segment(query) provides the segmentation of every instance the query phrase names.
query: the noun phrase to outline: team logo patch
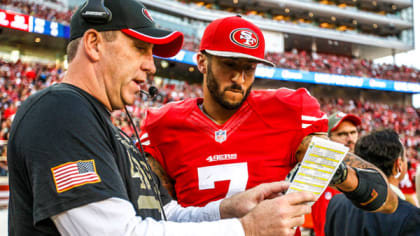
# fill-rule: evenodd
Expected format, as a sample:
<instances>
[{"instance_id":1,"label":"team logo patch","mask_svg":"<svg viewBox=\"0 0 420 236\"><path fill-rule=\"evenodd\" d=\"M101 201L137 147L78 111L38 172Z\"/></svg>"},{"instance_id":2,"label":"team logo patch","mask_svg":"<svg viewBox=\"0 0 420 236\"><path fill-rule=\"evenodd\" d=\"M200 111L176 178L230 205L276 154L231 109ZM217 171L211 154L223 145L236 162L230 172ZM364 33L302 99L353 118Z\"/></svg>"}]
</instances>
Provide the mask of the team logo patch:
<instances>
[{"instance_id":1,"label":"team logo patch","mask_svg":"<svg viewBox=\"0 0 420 236\"><path fill-rule=\"evenodd\" d=\"M370 195L371 196L370 200L366 201L368 202L360 203L360 205L365 206L369 204L375 200L378 196L378 194L376 190L374 189L373 189Z\"/></svg>"},{"instance_id":2,"label":"team logo patch","mask_svg":"<svg viewBox=\"0 0 420 236\"><path fill-rule=\"evenodd\" d=\"M51 169L57 192L61 193L76 187L91 183L95 183L102 182L96 171L95 160L80 160L75 162L68 162L57 166L52 168Z\"/></svg>"},{"instance_id":3,"label":"team logo patch","mask_svg":"<svg viewBox=\"0 0 420 236\"><path fill-rule=\"evenodd\" d=\"M336 114L336 118L343 118L346 114L342 112L340 112Z\"/></svg>"},{"instance_id":4,"label":"team logo patch","mask_svg":"<svg viewBox=\"0 0 420 236\"><path fill-rule=\"evenodd\" d=\"M148 11L147 9L143 8L142 11L143 15L152 22L153 22L153 19L151 15Z\"/></svg>"},{"instance_id":5,"label":"team logo patch","mask_svg":"<svg viewBox=\"0 0 420 236\"><path fill-rule=\"evenodd\" d=\"M220 143L224 143L222 142L226 141L227 134L226 130L217 130L219 131L215 131L215 141Z\"/></svg>"},{"instance_id":6,"label":"team logo patch","mask_svg":"<svg viewBox=\"0 0 420 236\"><path fill-rule=\"evenodd\" d=\"M332 193L328 191L326 192L325 193L325 199L327 200L331 200L332 198Z\"/></svg>"},{"instance_id":7,"label":"team logo patch","mask_svg":"<svg viewBox=\"0 0 420 236\"><path fill-rule=\"evenodd\" d=\"M257 48L259 45L259 40L257 34L251 30L246 28L240 28L232 31L230 35L230 38L232 42L240 46L253 49Z\"/></svg>"}]
</instances>

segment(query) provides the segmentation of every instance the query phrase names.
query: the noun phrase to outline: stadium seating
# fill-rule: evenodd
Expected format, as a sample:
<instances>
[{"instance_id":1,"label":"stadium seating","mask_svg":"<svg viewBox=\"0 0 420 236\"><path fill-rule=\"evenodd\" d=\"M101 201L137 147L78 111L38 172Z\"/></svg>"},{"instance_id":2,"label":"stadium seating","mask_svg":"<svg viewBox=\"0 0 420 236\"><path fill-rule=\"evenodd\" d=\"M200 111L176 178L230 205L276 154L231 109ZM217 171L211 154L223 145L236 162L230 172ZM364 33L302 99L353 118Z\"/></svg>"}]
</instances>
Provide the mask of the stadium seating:
<instances>
[{"instance_id":1,"label":"stadium seating","mask_svg":"<svg viewBox=\"0 0 420 236\"><path fill-rule=\"evenodd\" d=\"M300 51L294 50L282 53L272 52L266 53L266 58L276 64L277 67L281 68L317 72L365 77L381 79L411 82L420 82L420 70L410 67L404 65L400 66L388 64L377 64L370 60L349 57L323 53ZM199 46L199 39L192 37L194 36L187 35L184 44L183 49L191 51L197 51Z\"/></svg>"},{"instance_id":2,"label":"stadium seating","mask_svg":"<svg viewBox=\"0 0 420 236\"><path fill-rule=\"evenodd\" d=\"M48 1L44 0L35 2L30 1L8 0L0 0L0 8L2 9L9 10L20 13L40 18L65 24L69 24L72 13L72 10L67 7L63 2L55 0L50 0Z\"/></svg>"},{"instance_id":3,"label":"stadium seating","mask_svg":"<svg viewBox=\"0 0 420 236\"><path fill-rule=\"evenodd\" d=\"M357 76L364 77L393 80L411 82L420 82L420 70L404 66L399 66L387 64L376 64L369 60L329 54L293 50L289 52L279 53L267 53L267 59L274 62L278 67L282 68L318 72ZM12 10L41 18L66 24L69 24L72 11L63 3L56 0L45 0L38 3L30 1L8 0L0 0L0 8ZM197 51L200 39L190 34L192 32L186 32L186 36L184 46L184 50ZM257 13L250 11L245 14L259 16ZM208 8L214 8L214 6L201 6ZM49 2L56 2L53 4L45 4ZM183 29L187 30L189 28L184 26Z\"/></svg>"},{"instance_id":4,"label":"stadium seating","mask_svg":"<svg viewBox=\"0 0 420 236\"><path fill-rule=\"evenodd\" d=\"M405 66L400 66L385 64L376 64L369 60L340 56L332 54L318 53L314 52L310 53L303 51L292 50L291 52L277 53L268 53L267 58L281 68L329 73L373 78L412 82L420 82L420 70L419 70Z\"/></svg>"}]
</instances>

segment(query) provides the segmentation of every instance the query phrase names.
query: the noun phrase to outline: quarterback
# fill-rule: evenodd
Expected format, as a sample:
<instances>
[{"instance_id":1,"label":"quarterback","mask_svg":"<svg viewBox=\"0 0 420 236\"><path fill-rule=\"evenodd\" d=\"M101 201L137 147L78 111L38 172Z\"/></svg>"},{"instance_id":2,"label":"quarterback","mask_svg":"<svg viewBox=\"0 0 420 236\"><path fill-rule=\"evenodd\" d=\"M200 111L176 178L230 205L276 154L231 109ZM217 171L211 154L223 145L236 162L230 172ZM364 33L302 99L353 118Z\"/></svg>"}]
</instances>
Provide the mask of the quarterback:
<instances>
[{"instance_id":1,"label":"quarterback","mask_svg":"<svg viewBox=\"0 0 420 236\"><path fill-rule=\"evenodd\" d=\"M327 138L328 122L327 116L322 112L316 99L310 95L306 89L293 90L285 88L275 90L251 91L254 81L257 64L274 65L264 58L265 43L263 34L258 27L238 16L234 16L216 20L209 24L204 32L197 57L197 67L203 75L203 98L189 99L180 102L170 103L158 109L150 109L143 123L140 141L147 153L152 156L149 161L163 183L182 206L203 206L209 202L219 200L262 183L284 179L292 168L301 161L312 136L317 135ZM370 211L392 212L396 206L396 197L389 190L386 180L377 168L350 153L346 158L342 173L332 184L349 195L356 205ZM366 168L375 169L368 176L379 180L378 185L371 184L362 170ZM372 191L379 192L379 196L374 199L369 198Z\"/></svg>"}]
</instances>

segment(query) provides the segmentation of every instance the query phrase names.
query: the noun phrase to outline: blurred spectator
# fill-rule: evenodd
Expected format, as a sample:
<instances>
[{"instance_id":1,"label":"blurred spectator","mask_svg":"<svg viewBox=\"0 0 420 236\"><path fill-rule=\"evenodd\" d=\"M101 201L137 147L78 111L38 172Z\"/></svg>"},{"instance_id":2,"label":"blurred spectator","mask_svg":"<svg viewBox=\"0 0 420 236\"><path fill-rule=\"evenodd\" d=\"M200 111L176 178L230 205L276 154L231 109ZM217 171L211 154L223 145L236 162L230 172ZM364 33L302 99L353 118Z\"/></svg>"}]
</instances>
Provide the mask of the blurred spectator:
<instances>
[{"instance_id":1,"label":"blurred spectator","mask_svg":"<svg viewBox=\"0 0 420 236\"><path fill-rule=\"evenodd\" d=\"M19 0L0 0L0 8L6 9L28 15L40 18L65 24L69 24L72 13L72 10L67 7L62 1L50 0L48 2L54 3L55 8L48 7L47 5L42 3L46 1L46 0L41 1L36 3L31 1Z\"/></svg>"},{"instance_id":2,"label":"blurred spectator","mask_svg":"<svg viewBox=\"0 0 420 236\"><path fill-rule=\"evenodd\" d=\"M387 64L374 64L373 61L359 58L354 58L332 54L301 51L294 49L293 51L280 53L274 52L266 52L266 58L276 64L277 67L287 69L335 74L355 76L391 80L410 82L420 82L420 70L404 66L399 66ZM186 36L183 49L196 52L198 48L198 44L200 40L189 35L190 36Z\"/></svg>"},{"instance_id":3,"label":"blurred spectator","mask_svg":"<svg viewBox=\"0 0 420 236\"><path fill-rule=\"evenodd\" d=\"M416 172L415 181L417 191L416 192L417 199L419 199L420 201L420 168L418 168Z\"/></svg>"},{"instance_id":4,"label":"blurred spectator","mask_svg":"<svg viewBox=\"0 0 420 236\"><path fill-rule=\"evenodd\" d=\"M7 140L10 127L15 113L22 101L26 99L29 95L58 81L61 70L54 65L44 65L37 63L23 63L20 61L13 63L4 61L0 58L0 135L0 140Z\"/></svg>"},{"instance_id":5,"label":"blurred spectator","mask_svg":"<svg viewBox=\"0 0 420 236\"><path fill-rule=\"evenodd\" d=\"M313 52L310 54L303 51L292 50L291 52L277 53L267 53L266 58L275 63L280 68L327 73L365 77L383 79L412 82L420 82L420 70L404 66L400 66L385 64L375 64L370 60L354 58L330 54Z\"/></svg>"},{"instance_id":6,"label":"blurred spectator","mask_svg":"<svg viewBox=\"0 0 420 236\"><path fill-rule=\"evenodd\" d=\"M7 176L8 174L7 157L7 142L1 142L0 145L0 176Z\"/></svg>"},{"instance_id":7,"label":"blurred spectator","mask_svg":"<svg viewBox=\"0 0 420 236\"><path fill-rule=\"evenodd\" d=\"M416 191L415 178L417 167L416 151L411 147L407 149L407 172L404 176L399 185L399 187L403 193L407 201L418 207L419 207L418 200L416 195Z\"/></svg>"},{"instance_id":8,"label":"blurred spectator","mask_svg":"<svg viewBox=\"0 0 420 236\"><path fill-rule=\"evenodd\" d=\"M314 52L310 53L303 51L298 52L295 48L291 52L278 53L268 52L266 55L267 59L273 62L280 68L337 74L383 79L413 82L420 82L420 70L404 66L399 66L387 64L375 64L370 60L349 57L331 54ZM21 13L41 18L66 24L69 24L70 18L72 14L72 10L65 6L63 2L55 0L49 0L49 2L54 2L59 6L54 9L49 7L44 4L21 0L0 0L0 8L4 8L21 12ZM200 40L190 35L185 35L184 50L197 51ZM254 11L237 12L241 9L235 9L235 12L244 14L253 17L261 18L264 14ZM197 5L202 6L207 8L218 9L214 4L205 4L201 2ZM29 78L34 77L30 70L26 73Z\"/></svg>"}]
</instances>

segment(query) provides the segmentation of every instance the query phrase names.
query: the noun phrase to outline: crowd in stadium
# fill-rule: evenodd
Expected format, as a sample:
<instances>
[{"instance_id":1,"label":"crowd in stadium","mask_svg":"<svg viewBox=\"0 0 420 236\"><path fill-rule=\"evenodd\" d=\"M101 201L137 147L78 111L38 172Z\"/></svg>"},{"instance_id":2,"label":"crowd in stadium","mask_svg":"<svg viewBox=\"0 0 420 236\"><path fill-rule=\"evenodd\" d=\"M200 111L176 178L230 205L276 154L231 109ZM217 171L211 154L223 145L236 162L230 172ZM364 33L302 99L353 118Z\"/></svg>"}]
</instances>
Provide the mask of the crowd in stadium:
<instances>
[{"instance_id":1,"label":"crowd in stadium","mask_svg":"<svg viewBox=\"0 0 420 236\"><path fill-rule=\"evenodd\" d=\"M307 71L322 72L327 73L347 75L383 79L412 82L420 82L420 70L419 70L405 66L399 66L388 64L376 64L369 60L331 54L319 53L314 52L310 53L303 51L292 50L291 52L277 53L268 53L267 55L268 59L274 62L278 67L283 68Z\"/></svg>"},{"instance_id":2,"label":"crowd in stadium","mask_svg":"<svg viewBox=\"0 0 420 236\"><path fill-rule=\"evenodd\" d=\"M44 0L39 3L25 1L13 0L0 0L0 5L2 9L10 10L13 11L32 16L40 18L65 24L69 24L72 13L72 11L60 1L53 1L48 1L53 3L58 6L55 8L50 7L44 4L44 2L49 2Z\"/></svg>"},{"instance_id":3,"label":"crowd in stadium","mask_svg":"<svg viewBox=\"0 0 420 236\"><path fill-rule=\"evenodd\" d=\"M300 51L294 49L289 52L278 53L270 52L266 53L266 58L275 63L277 67L281 68L306 71L319 72L364 77L411 82L420 82L420 70L410 67L404 65L400 66L389 64L379 64L375 63L371 60L355 58L351 57L325 53ZM199 46L198 44L199 40L189 36L185 37L184 50L196 51Z\"/></svg>"},{"instance_id":4,"label":"crowd in stadium","mask_svg":"<svg viewBox=\"0 0 420 236\"><path fill-rule=\"evenodd\" d=\"M386 127L395 129L400 135L403 142L408 149L409 159L413 163L420 159L420 122L419 115L413 107L403 107L378 103L374 103L369 101L345 101L339 98L332 100L319 98L322 110L328 114L332 114L336 111L341 111L355 114L361 117L363 121L360 130L362 135L378 128ZM1 126L0 135L0 140L7 141L10 127L14 115L21 102L29 96L39 90L59 81L64 72L60 69L53 66L44 65L39 63L25 63L18 61L14 63L5 61L0 59L0 92L1 96L0 105ZM132 115L135 123L139 127L147 107L156 107L168 102L181 100L190 97L202 97L201 85L195 84L191 85L184 82L164 80L159 80L160 83L155 84L159 89L159 94L151 100L140 96L133 106L127 108ZM117 125L130 136L134 136L134 131L131 126L128 118L124 111L115 111L112 117L116 125Z\"/></svg>"},{"instance_id":5,"label":"crowd in stadium","mask_svg":"<svg viewBox=\"0 0 420 236\"><path fill-rule=\"evenodd\" d=\"M359 129L361 135L366 134L376 129L385 128L389 128L393 129L400 134L401 141L402 141L407 149L407 155L410 163L417 163L420 159L420 119L419 121L420 112L415 110L414 108L410 106L404 107L396 105L390 105L383 103L377 103L369 101L353 100L345 101L339 98L330 100L322 98L318 98L321 105L321 110L329 114L331 114L337 111L354 114L360 117L362 121Z\"/></svg>"}]
</instances>

